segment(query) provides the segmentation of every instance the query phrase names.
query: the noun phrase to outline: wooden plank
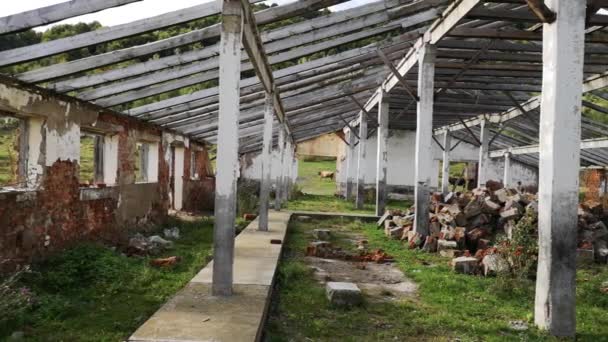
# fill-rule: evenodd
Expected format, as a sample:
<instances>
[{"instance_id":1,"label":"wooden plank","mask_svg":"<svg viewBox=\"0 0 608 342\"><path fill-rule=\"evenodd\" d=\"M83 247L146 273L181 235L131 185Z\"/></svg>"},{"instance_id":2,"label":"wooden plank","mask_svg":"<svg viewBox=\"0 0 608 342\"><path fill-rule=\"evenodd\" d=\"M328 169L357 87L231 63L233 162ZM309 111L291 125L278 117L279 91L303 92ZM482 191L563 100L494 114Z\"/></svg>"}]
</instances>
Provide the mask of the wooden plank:
<instances>
[{"instance_id":1,"label":"wooden plank","mask_svg":"<svg viewBox=\"0 0 608 342\"><path fill-rule=\"evenodd\" d=\"M37 69L18 75L18 78L27 82L40 82L50 80L84 71L90 70L139 57L151 55L157 52L173 49L182 46L195 43L202 40L218 38L220 34L220 24L215 24L210 26L165 39L145 44L101 54L69 62L56 64L46 67ZM282 6L273 7L256 13L256 19L259 24L263 24L280 20L295 14L328 6L341 2L343 0L301 0Z\"/></svg>"},{"instance_id":2,"label":"wooden plank","mask_svg":"<svg viewBox=\"0 0 608 342\"><path fill-rule=\"evenodd\" d=\"M107 9L121 6L142 0L73 0L52 5L24 12L3 17L0 18L0 35L19 32L35 27L46 25L66 19L100 11Z\"/></svg>"},{"instance_id":3,"label":"wooden plank","mask_svg":"<svg viewBox=\"0 0 608 342\"><path fill-rule=\"evenodd\" d=\"M77 49L149 32L171 26L218 14L220 10L221 1L217 0L211 2L139 20L129 23L108 27L85 33L28 46L0 52L0 66L7 66L34 60Z\"/></svg>"}]
</instances>

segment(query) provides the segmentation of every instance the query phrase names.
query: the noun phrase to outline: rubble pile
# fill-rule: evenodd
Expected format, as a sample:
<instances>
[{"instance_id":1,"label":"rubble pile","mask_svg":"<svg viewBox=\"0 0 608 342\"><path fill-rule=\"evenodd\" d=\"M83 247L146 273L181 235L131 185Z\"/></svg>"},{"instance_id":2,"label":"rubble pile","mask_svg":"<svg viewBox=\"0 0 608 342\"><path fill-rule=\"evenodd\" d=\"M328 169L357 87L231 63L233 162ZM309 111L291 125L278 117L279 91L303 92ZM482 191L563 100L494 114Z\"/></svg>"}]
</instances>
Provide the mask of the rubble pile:
<instances>
[{"instance_id":1,"label":"rubble pile","mask_svg":"<svg viewBox=\"0 0 608 342\"><path fill-rule=\"evenodd\" d=\"M173 240L176 240L180 238L180 233L179 228L175 227L172 228L164 229L163 234L164 238L158 235L154 235L147 237L139 233L137 233L129 239L129 242L125 253L129 256L138 256L157 255L166 250L169 250L173 248Z\"/></svg>"},{"instance_id":2,"label":"rubble pile","mask_svg":"<svg viewBox=\"0 0 608 342\"><path fill-rule=\"evenodd\" d=\"M459 273L491 275L513 267L511 257L505 253L505 246L512 245L515 230L524 225L533 226L533 234L529 234L536 248L538 239L537 228L537 220L538 202L536 194L504 187L500 183L489 181L484 188L478 188L465 193L432 194L429 216L430 232L428 236L423 236L413 229L415 207L405 211L388 211L378 222L378 226L383 228L387 238L402 240L410 249L418 249L452 258L451 264L454 270ZM604 213L600 202L585 202L578 206L578 222L577 263L593 262L608 263L608 230L603 221ZM519 251L515 245L515 255Z\"/></svg>"}]
</instances>

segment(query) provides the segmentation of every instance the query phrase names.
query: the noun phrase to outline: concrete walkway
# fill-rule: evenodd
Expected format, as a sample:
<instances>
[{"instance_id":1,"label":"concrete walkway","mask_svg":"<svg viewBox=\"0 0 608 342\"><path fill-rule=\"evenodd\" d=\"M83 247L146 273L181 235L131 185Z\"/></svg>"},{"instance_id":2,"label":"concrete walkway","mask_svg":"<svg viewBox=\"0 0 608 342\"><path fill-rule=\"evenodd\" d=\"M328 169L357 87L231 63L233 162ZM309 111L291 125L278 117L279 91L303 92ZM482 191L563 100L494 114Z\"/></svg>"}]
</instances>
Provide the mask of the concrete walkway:
<instances>
[{"instance_id":1,"label":"concrete walkway","mask_svg":"<svg viewBox=\"0 0 608 342\"><path fill-rule=\"evenodd\" d=\"M381 217L374 215L370 214L354 213L332 212L303 211L290 211L291 214L298 216L308 216L316 218L333 218L338 217L360 219L366 221L374 221L379 219Z\"/></svg>"},{"instance_id":2,"label":"concrete walkway","mask_svg":"<svg viewBox=\"0 0 608 342\"><path fill-rule=\"evenodd\" d=\"M291 213L269 211L269 232L259 232L257 219L247 226L238 236L235 243L234 284L234 295L230 297L214 297L210 295L212 275L212 261L203 269L180 291L162 307L130 337L128 341L201 341L252 342L260 338L268 307L275 273L281 254L282 244L270 244L271 239L284 240Z\"/></svg>"}]
</instances>

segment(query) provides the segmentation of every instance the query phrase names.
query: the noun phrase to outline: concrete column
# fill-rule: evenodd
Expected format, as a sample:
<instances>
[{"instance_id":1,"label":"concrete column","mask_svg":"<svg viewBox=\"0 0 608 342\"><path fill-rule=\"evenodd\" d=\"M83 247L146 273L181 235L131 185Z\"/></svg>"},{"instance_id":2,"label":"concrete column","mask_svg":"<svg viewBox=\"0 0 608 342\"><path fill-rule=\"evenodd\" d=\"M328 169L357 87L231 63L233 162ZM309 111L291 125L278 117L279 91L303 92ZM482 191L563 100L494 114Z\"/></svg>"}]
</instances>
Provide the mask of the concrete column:
<instances>
[{"instance_id":1,"label":"concrete column","mask_svg":"<svg viewBox=\"0 0 608 342\"><path fill-rule=\"evenodd\" d=\"M356 207L358 209L362 209L364 204L365 192L365 166L366 152L367 130L367 121L365 113L361 111L360 115L359 134L360 139L359 140L358 158L357 171L357 180Z\"/></svg>"},{"instance_id":2,"label":"concrete column","mask_svg":"<svg viewBox=\"0 0 608 342\"><path fill-rule=\"evenodd\" d=\"M386 206L386 193L387 173L388 155L387 151L389 128L389 104L388 99L385 93L383 93L379 104L378 113L377 145L376 181L376 215L381 216L384 214Z\"/></svg>"},{"instance_id":3,"label":"concrete column","mask_svg":"<svg viewBox=\"0 0 608 342\"><path fill-rule=\"evenodd\" d=\"M415 209L414 228L416 232L424 236L429 235L430 180L432 167L432 149L434 90L434 79L435 69L436 47L426 43L419 52L418 92L419 100L417 104L417 121L415 155Z\"/></svg>"},{"instance_id":4,"label":"concrete column","mask_svg":"<svg viewBox=\"0 0 608 342\"><path fill-rule=\"evenodd\" d=\"M279 167L277 171L275 193L275 210L279 211L281 209L283 185L283 178L284 166L283 168L284 161L285 141L284 143L285 137L285 133L283 129L282 125L279 125L278 136L278 143L277 150L279 153L279 157L280 163Z\"/></svg>"},{"instance_id":5,"label":"concrete column","mask_svg":"<svg viewBox=\"0 0 608 342\"><path fill-rule=\"evenodd\" d=\"M504 155L504 170L503 183L505 187L507 187L511 185L511 153L507 151Z\"/></svg>"},{"instance_id":6,"label":"concrete column","mask_svg":"<svg viewBox=\"0 0 608 342\"><path fill-rule=\"evenodd\" d=\"M238 141L239 93L241 50L243 19L241 12L241 3L237 0L223 0L220 48L219 79L219 111L218 124L217 171L215 191L214 259L212 281L212 294L216 296L228 296L232 294L236 206L237 184L237 174L239 170L238 153Z\"/></svg>"},{"instance_id":7,"label":"concrete column","mask_svg":"<svg viewBox=\"0 0 608 342\"><path fill-rule=\"evenodd\" d=\"M283 188L281 192L282 196L282 203L287 202L289 198L290 188L290 173L291 155L292 145L290 140L286 136L285 142L285 146L283 156L283 161L282 165L283 169Z\"/></svg>"},{"instance_id":8,"label":"concrete column","mask_svg":"<svg viewBox=\"0 0 608 342\"><path fill-rule=\"evenodd\" d=\"M443 194L449 194L449 190L450 160L451 138L449 131L446 131L444 135L443 144L444 152L443 150L442 171L442 182L441 187Z\"/></svg>"},{"instance_id":9,"label":"concrete column","mask_svg":"<svg viewBox=\"0 0 608 342\"><path fill-rule=\"evenodd\" d=\"M346 172L345 176L346 188L345 198L349 201L353 199L354 189L354 181L355 165L354 161L355 157L355 134L349 129L347 132L347 140L349 145L346 146L346 160L345 162Z\"/></svg>"},{"instance_id":10,"label":"concrete column","mask_svg":"<svg viewBox=\"0 0 608 342\"><path fill-rule=\"evenodd\" d=\"M481 135L480 137L481 145L479 148L478 178L477 188L478 187L486 186L485 185L488 180L487 177L489 162L489 135L490 133L489 128L489 124L484 118L480 124L480 129Z\"/></svg>"},{"instance_id":11,"label":"concrete column","mask_svg":"<svg viewBox=\"0 0 608 342\"><path fill-rule=\"evenodd\" d=\"M577 210L579 186L582 84L583 78L586 2L567 0L545 0L546 5L558 14L555 22L543 25L543 77L541 103L539 158L539 257L536 287L535 310L535 323L542 329L547 329L550 334L558 336L574 336L576 327L575 318L575 291L577 227Z\"/></svg>"},{"instance_id":12,"label":"concrete column","mask_svg":"<svg viewBox=\"0 0 608 342\"><path fill-rule=\"evenodd\" d=\"M266 97L264 117L263 144L261 154L262 161L261 180L260 189L259 222L258 229L262 231L268 231L268 215L271 180L271 175L272 161L271 157L272 141L273 112L274 100L273 95L267 93Z\"/></svg>"}]
</instances>

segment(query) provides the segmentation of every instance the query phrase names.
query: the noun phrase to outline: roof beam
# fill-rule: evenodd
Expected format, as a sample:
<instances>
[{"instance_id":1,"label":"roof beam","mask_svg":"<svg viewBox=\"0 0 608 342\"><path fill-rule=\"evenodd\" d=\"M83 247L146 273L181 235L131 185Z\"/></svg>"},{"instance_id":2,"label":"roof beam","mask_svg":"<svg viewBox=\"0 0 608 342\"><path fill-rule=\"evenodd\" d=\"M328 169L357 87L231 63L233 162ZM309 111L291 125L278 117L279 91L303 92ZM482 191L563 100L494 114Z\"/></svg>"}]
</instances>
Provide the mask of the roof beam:
<instances>
[{"instance_id":1,"label":"roof beam","mask_svg":"<svg viewBox=\"0 0 608 342\"><path fill-rule=\"evenodd\" d=\"M491 158L498 158L504 156L505 153L511 153L515 155L524 154L530 154L539 153L539 147L538 143L533 145L511 147L507 149L496 150L489 153ZM580 147L582 149L589 149L608 148L608 138L604 138L588 139L582 140Z\"/></svg>"},{"instance_id":2,"label":"roof beam","mask_svg":"<svg viewBox=\"0 0 608 342\"><path fill-rule=\"evenodd\" d=\"M35 27L41 26L57 22L66 19L100 11L105 9L122 6L131 3L143 0L73 0L68 2L64 2L24 12L3 17L0 18L0 35L19 32Z\"/></svg>"},{"instance_id":3,"label":"roof beam","mask_svg":"<svg viewBox=\"0 0 608 342\"><path fill-rule=\"evenodd\" d=\"M59 63L46 67L33 70L17 75L19 79L28 82L42 82L85 71L156 53L199 42L203 40L219 38L220 32L220 23L165 39L101 54L64 63ZM301 0L282 6L272 7L256 13L256 20L258 24L265 24L311 10L333 5L341 2L344 0ZM213 14L219 14L219 9ZM64 41L60 39L51 42Z\"/></svg>"}]
</instances>

